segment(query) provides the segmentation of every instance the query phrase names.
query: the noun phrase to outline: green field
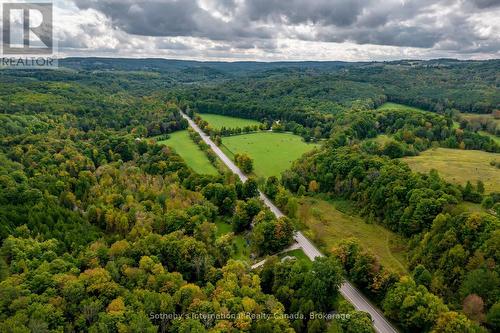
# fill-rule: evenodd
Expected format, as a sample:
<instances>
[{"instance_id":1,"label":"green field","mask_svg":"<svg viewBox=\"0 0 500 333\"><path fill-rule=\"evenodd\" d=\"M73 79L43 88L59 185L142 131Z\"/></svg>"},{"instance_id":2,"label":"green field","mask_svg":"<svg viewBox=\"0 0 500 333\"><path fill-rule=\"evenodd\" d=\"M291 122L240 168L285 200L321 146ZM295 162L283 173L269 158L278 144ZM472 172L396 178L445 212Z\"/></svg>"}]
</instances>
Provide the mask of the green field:
<instances>
[{"instance_id":1,"label":"green field","mask_svg":"<svg viewBox=\"0 0 500 333\"><path fill-rule=\"evenodd\" d=\"M246 126L260 125L260 122L255 120L232 117L214 114L198 114L201 118L209 123L212 128L219 129L223 127L230 128L235 128L237 127L242 128Z\"/></svg>"},{"instance_id":2,"label":"green field","mask_svg":"<svg viewBox=\"0 0 500 333\"><path fill-rule=\"evenodd\" d=\"M312 264L311 260L307 256L303 251L302 249L296 249L290 251L284 252L280 254L279 253L279 258L281 258L281 259L287 256L294 257L299 261L303 262L304 263L308 266L311 266Z\"/></svg>"},{"instance_id":3,"label":"green field","mask_svg":"<svg viewBox=\"0 0 500 333\"><path fill-rule=\"evenodd\" d=\"M193 142L189 135L187 130L179 131L170 134L170 139L157 142L160 144L164 144L172 148L183 158L187 165L193 169L196 172L200 174L207 174L214 175L218 174L217 170L210 162L203 151Z\"/></svg>"},{"instance_id":4,"label":"green field","mask_svg":"<svg viewBox=\"0 0 500 333\"><path fill-rule=\"evenodd\" d=\"M425 111L425 110L409 106L401 104L394 103L390 102L387 102L383 104L376 110L393 110L395 109L409 111Z\"/></svg>"},{"instance_id":5,"label":"green field","mask_svg":"<svg viewBox=\"0 0 500 333\"><path fill-rule=\"evenodd\" d=\"M273 176L279 176L281 172L289 168L293 162L305 153L319 146L316 144L309 144L304 142L300 136L295 135L288 133L275 133L266 131L256 133L226 137L222 139L223 146L222 149L232 159L236 153L247 153L254 161L254 173L258 176L266 177Z\"/></svg>"},{"instance_id":6,"label":"green field","mask_svg":"<svg viewBox=\"0 0 500 333\"><path fill-rule=\"evenodd\" d=\"M350 215L341 211L354 210L347 201L330 202L316 198L306 197L299 200L299 219L303 225L305 235L311 238L314 242L327 251L329 251L343 240L353 237L358 239L363 248L378 258L382 264L390 270L396 273L403 274L407 273L406 247L405 242L400 236L379 225L366 223L361 217Z\"/></svg>"},{"instance_id":7,"label":"green field","mask_svg":"<svg viewBox=\"0 0 500 333\"><path fill-rule=\"evenodd\" d=\"M463 185L469 180L474 184L479 180L484 182L486 192L500 191L500 170L494 166L490 165L490 161L500 161L500 154L473 150L462 150L454 149L438 148L425 151L418 156L410 157L406 157L402 159L415 171L420 172L427 172L435 168L443 178L450 182Z\"/></svg>"}]
</instances>

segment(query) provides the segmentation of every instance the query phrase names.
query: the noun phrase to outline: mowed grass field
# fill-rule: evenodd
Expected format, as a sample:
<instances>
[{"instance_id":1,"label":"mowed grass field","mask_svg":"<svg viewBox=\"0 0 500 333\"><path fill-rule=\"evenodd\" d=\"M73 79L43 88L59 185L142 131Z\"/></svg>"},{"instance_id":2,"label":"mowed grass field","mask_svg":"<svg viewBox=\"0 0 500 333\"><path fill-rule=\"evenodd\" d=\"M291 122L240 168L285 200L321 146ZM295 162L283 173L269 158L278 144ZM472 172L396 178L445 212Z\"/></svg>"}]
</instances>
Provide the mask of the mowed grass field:
<instances>
[{"instance_id":1,"label":"mowed grass field","mask_svg":"<svg viewBox=\"0 0 500 333\"><path fill-rule=\"evenodd\" d=\"M294 257L297 258L295 259L304 263L308 266L312 266L312 262L311 261L303 251L302 249L297 249L293 250L281 253L278 257L281 259L288 256L290 257Z\"/></svg>"},{"instance_id":2,"label":"mowed grass field","mask_svg":"<svg viewBox=\"0 0 500 333\"><path fill-rule=\"evenodd\" d=\"M210 162L203 151L193 142L189 135L187 130L182 130L170 134L170 139L157 142L160 144L164 144L172 148L183 158L187 165L193 169L196 172L200 174L207 174L214 175L218 174L217 170Z\"/></svg>"},{"instance_id":3,"label":"mowed grass field","mask_svg":"<svg viewBox=\"0 0 500 333\"><path fill-rule=\"evenodd\" d=\"M391 110L396 109L410 111L425 111L425 110L409 106L406 105L389 102L387 102L383 104L376 110Z\"/></svg>"},{"instance_id":4,"label":"mowed grass field","mask_svg":"<svg viewBox=\"0 0 500 333\"><path fill-rule=\"evenodd\" d=\"M407 274L406 244L403 238L380 225L367 223L360 217L341 212L348 203L343 201L335 202L330 202L316 198L304 197L299 200L299 219L305 228L304 233L327 251L331 251L336 246L343 240L354 237L358 239L363 248L377 257L383 265L392 271L399 274Z\"/></svg>"},{"instance_id":5,"label":"mowed grass field","mask_svg":"<svg viewBox=\"0 0 500 333\"><path fill-rule=\"evenodd\" d=\"M235 128L237 127L242 128L248 126L260 125L260 122L254 120L227 116L214 114L198 114L202 119L208 122L211 126L213 128L219 129L223 127L230 128Z\"/></svg>"},{"instance_id":6,"label":"mowed grass field","mask_svg":"<svg viewBox=\"0 0 500 333\"><path fill-rule=\"evenodd\" d=\"M281 172L289 168L293 162L305 153L319 146L317 144L305 143L300 136L289 133L279 133L265 131L255 133L225 137L222 140L223 145L222 149L230 158L234 159L234 154L239 153L246 153L254 160L254 173L258 176L266 177L275 176L280 176Z\"/></svg>"},{"instance_id":7,"label":"mowed grass field","mask_svg":"<svg viewBox=\"0 0 500 333\"><path fill-rule=\"evenodd\" d=\"M410 166L412 170L419 172L427 172L435 168L441 176L450 182L458 184L465 185L468 180L475 184L479 179L485 183L485 192L500 191L500 170L494 166L490 165L490 161L500 161L500 154L473 150L462 150L454 149L438 148L425 151L418 156L410 157L406 157L402 159Z\"/></svg>"}]
</instances>

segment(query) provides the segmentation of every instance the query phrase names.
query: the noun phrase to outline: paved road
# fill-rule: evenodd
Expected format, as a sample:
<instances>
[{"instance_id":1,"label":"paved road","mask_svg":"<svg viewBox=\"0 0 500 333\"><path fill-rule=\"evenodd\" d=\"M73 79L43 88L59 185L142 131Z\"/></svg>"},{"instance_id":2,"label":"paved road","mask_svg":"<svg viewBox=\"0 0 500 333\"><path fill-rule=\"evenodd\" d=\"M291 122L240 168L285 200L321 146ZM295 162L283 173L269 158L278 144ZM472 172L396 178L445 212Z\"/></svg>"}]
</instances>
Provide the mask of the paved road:
<instances>
[{"instance_id":1,"label":"paved road","mask_svg":"<svg viewBox=\"0 0 500 333\"><path fill-rule=\"evenodd\" d=\"M340 292L357 310L364 311L370 314L373 320L373 325L377 332L382 333L397 333L397 331L376 307L367 300L360 291L355 288L350 282L346 281L341 285ZM208 144L217 155L232 172L239 176L242 182L245 182L248 178L222 151L196 124L196 123L185 114L181 112L182 117L186 119L191 127L198 133L206 144ZM299 230L295 234L295 240L306 255L312 260L323 255ZM284 215L263 193L259 191L260 198L278 218Z\"/></svg>"}]
</instances>

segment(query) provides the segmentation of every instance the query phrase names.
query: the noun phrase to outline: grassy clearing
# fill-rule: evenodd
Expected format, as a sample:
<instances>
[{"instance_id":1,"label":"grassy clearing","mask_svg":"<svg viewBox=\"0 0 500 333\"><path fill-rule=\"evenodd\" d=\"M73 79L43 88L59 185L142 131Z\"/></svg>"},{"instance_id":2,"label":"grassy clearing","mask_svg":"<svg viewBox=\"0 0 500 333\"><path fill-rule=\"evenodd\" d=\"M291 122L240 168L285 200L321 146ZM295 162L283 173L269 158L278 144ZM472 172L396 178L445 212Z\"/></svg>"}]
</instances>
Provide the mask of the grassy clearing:
<instances>
[{"instance_id":1,"label":"grassy clearing","mask_svg":"<svg viewBox=\"0 0 500 333\"><path fill-rule=\"evenodd\" d=\"M299 261L303 262L304 263L309 266L313 265L311 261L304 252L300 249L295 249L297 250L293 250L281 253L278 257L283 258L287 256L294 257Z\"/></svg>"},{"instance_id":2,"label":"grassy clearing","mask_svg":"<svg viewBox=\"0 0 500 333\"><path fill-rule=\"evenodd\" d=\"M474 203L468 202L461 202L453 208L452 212L456 214L459 214L463 212L476 213L483 213L491 214L488 210L482 207L481 204Z\"/></svg>"},{"instance_id":3,"label":"grassy clearing","mask_svg":"<svg viewBox=\"0 0 500 333\"><path fill-rule=\"evenodd\" d=\"M500 154L473 150L462 150L454 149L438 148L422 152L419 156L402 158L414 171L421 172L427 172L432 169L436 169L442 177L451 182L463 185L469 180L474 184L479 180L484 182L486 192L500 191L500 170L494 166L490 165L490 161L500 161Z\"/></svg>"},{"instance_id":4,"label":"grassy clearing","mask_svg":"<svg viewBox=\"0 0 500 333\"><path fill-rule=\"evenodd\" d=\"M299 219L303 225L305 234L315 241L321 247L329 251L343 240L353 237L358 238L364 249L378 257L382 265L394 272L401 274L407 273L406 244L403 238L379 225L366 223L362 218L345 213L347 211L354 210L350 203L345 201L330 202L316 198L304 197L299 200Z\"/></svg>"},{"instance_id":5,"label":"grassy clearing","mask_svg":"<svg viewBox=\"0 0 500 333\"><path fill-rule=\"evenodd\" d=\"M247 153L254 161L254 171L257 176L267 177L272 176L279 176L281 172L289 168L293 162L305 153L319 146L316 144L309 144L304 142L300 136L295 135L288 133L275 133L266 131L256 133L226 137L222 139L223 145L222 149L232 159L236 153Z\"/></svg>"},{"instance_id":6,"label":"grassy clearing","mask_svg":"<svg viewBox=\"0 0 500 333\"><path fill-rule=\"evenodd\" d=\"M157 142L160 144L164 144L172 148L183 158L187 165L193 169L196 172L200 174L205 174L216 175L218 174L217 170L210 162L203 151L193 142L189 135L187 130L179 131L170 134L170 139Z\"/></svg>"},{"instance_id":7,"label":"grassy clearing","mask_svg":"<svg viewBox=\"0 0 500 333\"><path fill-rule=\"evenodd\" d=\"M389 135L383 134L381 134L376 137L371 139L367 139L370 141L374 141L381 145L379 146L384 146L385 144L389 142L394 141Z\"/></svg>"},{"instance_id":8,"label":"grassy clearing","mask_svg":"<svg viewBox=\"0 0 500 333\"><path fill-rule=\"evenodd\" d=\"M496 126L500 126L500 118L495 118L493 114L484 114L466 113L460 113L460 116L465 119L468 120L478 119L483 120L492 120L498 125Z\"/></svg>"},{"instance_id":9,"label":"grassy clearing","mask_svg":"<svg viewBox=\"0 0 500 333\"><path fill-rule=\"evenodd\" d=\"M464 113L460 113L460 117L469 121L475 120L479 120L479 122L484 123L490 120L491 120L496 124L496 128L500 128L500 118L494 118L496 117L492 114L484 114ZM480 134L491 138L499 144L500 144L500 137L485 131L479 131Z\"/></svg>"},{"instance_id":10,"label":"grassy clearing","mask_svg":"<svg viewBox=\"0 0 500 333\"><path fill-rule=\"evenodd\" d=\"M243 235L235 235L234 243L235 253L233 257L234 257L234 259L246 261L249 260L251 251L250 250L250 246L246 244L248 243Z\"/></svg>"},{"instance_id":11,"label":"grassy clearing","mask_svg":"<svg viewBox=\"0 0 500 333\"><path fill-rule=\"evenodd\" d=\"M210 124L212 128L216 128L219 129L223 127L230 128L235 128L237 127L242 128L246 126L252 126L261 124L258 121L249 119L239 118L220 115L214 114L199 114L199 116Z\"/></svg>"},{"instance_id":12,"label":"grassy clearing","mask_svg":"<svg viewBox=\"0 0 500 333\"><path fill-rule=\"evenodd\" d=\"M216 236L218 237L222 235L224 235L233 231L232 226L231 224L220 221L218 221L215 223L217 227L217 231Z\"/></svg>"},{"instance_id":13,"label":"grassy clearing","mask_svg":"<svg viewBox=\"0 0 500 333\"><path fill-rule=\"evenodd\" d=\"M235 252L232 258L238 260L248 261L250 257L250 247L247 243L245 236L242 234L235 234L233 242L233 245ZM217 231L217 237L228 233L233 231L231 224L226 223L221 221L216 221Z\"/></svg>"},{"instance_id":14,"label":"grassy clearing","mask_svg":"<svg viewBox=\"0 0 500 333\"><path fill-rule=\"evenodd\" d=\"M394 109L410 111L416 111L420 112L423 111L427 111L422 109L421 109L405 105L401 104L394 103L390 102L387 102L383 104L376 110L394 110Z\"/></svg>"},{"instance_id":15,"label":"grassy clearing","mask_svg":"<svg viewBox=\"0 0 500 333\"><path fill-rule=\"evenodd\" d=\"M497 136L492 134L485 131L479 131L478 133L485 136L489 137L495 141L496 143L500 145L500 136Z\"/></svg>"}]
</instances>

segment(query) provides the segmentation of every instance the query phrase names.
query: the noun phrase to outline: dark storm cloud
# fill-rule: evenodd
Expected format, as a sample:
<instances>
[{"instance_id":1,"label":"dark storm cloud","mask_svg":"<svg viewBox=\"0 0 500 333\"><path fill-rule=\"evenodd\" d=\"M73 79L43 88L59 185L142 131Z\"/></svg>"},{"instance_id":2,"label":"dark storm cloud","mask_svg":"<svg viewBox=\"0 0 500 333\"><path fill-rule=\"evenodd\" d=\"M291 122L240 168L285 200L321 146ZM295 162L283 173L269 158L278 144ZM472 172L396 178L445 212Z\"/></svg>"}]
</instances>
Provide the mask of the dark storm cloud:
<instances>
[{"instance_id":1,"label":"dark storm cloud","mask_svg":"<svg viewBox=\"0 0 500 333\"><path fill-rule=\"evenodd\" d=\"M270 50L276 48L276 38L285 38L343 43L347 41L356 43L408 47L449 49L455 51L493 49L499 44L498 34L480 35L477 22L471 23L469 19L472 14L489 12L496 9L500 4L500 0L408 0L404 1L396 0L379 1L373 0L205 0L203 7L198 0L155 0L151 1L115 0L73 0L80 9L92 8L102 13L110 19L114 28L135 35L146 36L183 37L187 36L203 38L220 42L216 47L232 49L246 49L255 48ZM180 45L172 44L174 49Z\"/></svg>"},{"instance_id":2,"label":"dark storm cloud","mask_svg":"<svg viewBox=\"0 0 500 333\"><path fill-rule=\"evenodd\" d=\"M215 2L215 8L220 12L225 15L229 15L234 14L235 9L236 11L237 5L236 0L219 0Z\"/></svg>"},{"instance_id":3,"label":"dark storm cloud","mask_svg":"<svg viewBox=\"0 0 500 333\"><path fill-rule=\"evenodd\" d=\"M371 1L361 0L318 0L314 1L298 0L291 0L287 1L277 0L250 0L245 2L245 9L248 15L251 20L261 20L275 23L294 24L309 23L325 25L347 26L355 22L357 18L361 13L364 7L368 5Z\"/></svg>"},{"instance_id":4,"label":"dark storm cloud","mask_svg":"<svg viewBox=\"0 0 500 333\"><path fill-rule=\"evenodd\" d=\"M472 0L472 1L477 7L482 8L488 8L498 6L500 6L500 0Z\"/></svg>"},{"instance_id":5,"label":"dark storm cloud","mask_svg":"<svg viewBox=\"0 0 500 333\"><path fill-rule=\"evenodd\" d=\"M342 32L338 32L334 30L330 32L327 30L322 31L318 37L321 40L335 42L352 41L361 44L391 45L394 46L408 46L424 48L429 48L434 46L439 41L442 36L440 33L433 31L429 31L424 28L418 27L408 27L400 26L390 27L390 26L375 30L367 28L368 29L347 30Z\"/></svg>"},{"instance_id":6,"label":"dark storm cloud","mask_svg":"<svg viewBox=\"0 0 500 333\"><path fill-rule=\"evenodd\" d=\"M264 38L271 38L270 30L258 27L252 28L240 20L235 20L228 23L216 18L208 11L201 8L196 0L163 0L143 1L121 0L75 0L76 5L81 9L93 8L101 12L110 18L114 26L131 34L146 36L184 36L203 37L216 40L224 40L249 37ZM230 0L226 0L220 3L222 8L228 9L235 4Z\"/></svg>"}]
</instances>

